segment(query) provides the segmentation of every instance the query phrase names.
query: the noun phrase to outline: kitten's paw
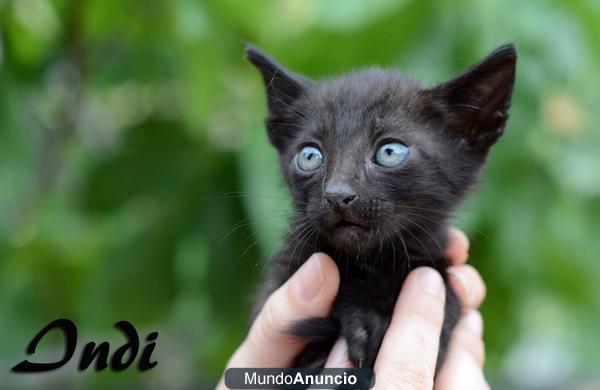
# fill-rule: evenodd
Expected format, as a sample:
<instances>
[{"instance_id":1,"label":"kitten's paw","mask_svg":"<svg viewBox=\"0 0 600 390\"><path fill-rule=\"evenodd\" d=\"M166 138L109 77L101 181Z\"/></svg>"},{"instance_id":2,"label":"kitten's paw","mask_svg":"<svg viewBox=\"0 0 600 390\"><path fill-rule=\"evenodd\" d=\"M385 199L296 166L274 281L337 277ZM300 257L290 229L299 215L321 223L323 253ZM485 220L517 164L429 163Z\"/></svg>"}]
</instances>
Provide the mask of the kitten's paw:
<instances>
[{"instance_id":1,"label":"kitten's paw","mask_svg":"<svg viewBox=\"0 0 600 390\"><path fill-rule=\"evenodd\" d=\"M373 367L385 332L389 324L389 320L377 313L370 311L366 312L353 313L349 315L341 320L341 334L346 339L348 346L349 361L359 368L366 367L372 368Z\"/></svg>"}]
</instances>

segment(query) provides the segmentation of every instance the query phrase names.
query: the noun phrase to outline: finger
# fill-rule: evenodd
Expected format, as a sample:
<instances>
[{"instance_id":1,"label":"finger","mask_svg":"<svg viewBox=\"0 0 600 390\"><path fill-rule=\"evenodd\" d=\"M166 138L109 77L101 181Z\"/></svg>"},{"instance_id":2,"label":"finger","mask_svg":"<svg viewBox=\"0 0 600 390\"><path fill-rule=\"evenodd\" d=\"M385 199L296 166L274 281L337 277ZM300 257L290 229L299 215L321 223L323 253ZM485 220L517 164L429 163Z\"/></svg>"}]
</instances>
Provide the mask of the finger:
<instances>
[{"instance_id":1,"label":"finger","mask_svg":"<svg viewBox=\"0 0 600 390\"><path fill-rule=\"evenodd\" d=\"M448 268L449 282L453 290L458 296L460 299L461 305L466 309L475 309L480 306L486 295L486 286L481 276L475 268L467 264L465 265L453 266Z\"/></svg>"},{"instance_id":2,"label":"finger","mask_svg":"<svg viewBox=\"0 0 600 390\"><path fill-rule=\"evenodd\" d=\"M349 361L348 352L348 348L347 341L343 338L339 338L334 345L329 355L325 364L325 368L354 368L353 364Z\"/></svg>"},{"instance_id":3,"label":"finger","mask_svg":"<svg viewBox=\"0 0 600 390\"><path fill-rule=\"evenodd\" d=\"M467 261L468 257L469 245L469 241L465 233L458 229L454 227L450 227L448 230L448 245L445 251L445 253L448 258L453 265L458 265L463 264Z\"/></svg>"},{"instance_id":4,"label":"finger","mask_svg":"<svg viewBox=\"0 0 600 390\"><path fill-rule=\"evenodd\" d=\"M490 389L483 374L484 354L484 345L482 339L483 325L482 318L479 312L472 310L463 316L453 331L446 359L438 374L436 379L435 388L440 390L464 388L473 389Z\"/></svg>"},{"instance_id":5,"label":"finger","mask_svg":"<svg viewBox=\"0 0 600 390\"><path fill-rule=\"evenodd\" d=\"M431 268L427 267L421 267L410 273L404 283L394 310L393 318L384 338L375 366L378 383L401 389L426 389L432 387L439 345L439 341L444 314L445 290L440 274Z\"/></svg>"},{"instance_id":6,"label":"finger","mask_svg":"<svg viewBox=\"0 0 600 390\"><path fill-rule=\"evenodd\" d=\"M310 317L328 315L339 286L339 276L337 267L330 257L322 253L318 253L311 256L301 268L282 286L269 297L253 324L246 339L239 348L229 362L228 367L289 367L305 344L289 335L287 331L293 322Z\"/></svg>"}]
</instances>

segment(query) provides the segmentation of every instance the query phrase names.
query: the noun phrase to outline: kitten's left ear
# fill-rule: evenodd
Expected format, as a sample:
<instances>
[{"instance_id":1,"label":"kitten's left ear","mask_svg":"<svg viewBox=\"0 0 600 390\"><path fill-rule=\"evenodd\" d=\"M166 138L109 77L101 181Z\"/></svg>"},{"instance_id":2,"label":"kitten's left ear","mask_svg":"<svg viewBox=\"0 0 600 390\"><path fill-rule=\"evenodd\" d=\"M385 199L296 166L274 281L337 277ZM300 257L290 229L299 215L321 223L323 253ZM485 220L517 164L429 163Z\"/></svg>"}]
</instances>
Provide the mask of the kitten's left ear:
<instances>
[{"instance_id":1,"label":"kitten's left ear","mask_svg":"<svg viewBox=\"0 0 600 390\"><path fill-rule=\"evenodd\" d=\"M308 78L294 73L286 69L262 51L250 43L247 43L245 53L248 60L261 72L265 85L267 96L267 101L269 110L274 117L286 113L293 101L300 97L313 83Z\"/></svg>"},{"instance_id":2,"label":"kitten's left ear","mask_svg":"<svg viewBox=\"0 0 600 390\"><path fill-rule=\"evenodd\" d=\"M462 136L472 148L486 150L502 135L508 116L515 78L517 54L515 48L511 43L494 50L490 55L458 77L435 87L429 91L444 107L443 111L447 112L446 120L451 128Z\"/></svg>"}]
</instances>

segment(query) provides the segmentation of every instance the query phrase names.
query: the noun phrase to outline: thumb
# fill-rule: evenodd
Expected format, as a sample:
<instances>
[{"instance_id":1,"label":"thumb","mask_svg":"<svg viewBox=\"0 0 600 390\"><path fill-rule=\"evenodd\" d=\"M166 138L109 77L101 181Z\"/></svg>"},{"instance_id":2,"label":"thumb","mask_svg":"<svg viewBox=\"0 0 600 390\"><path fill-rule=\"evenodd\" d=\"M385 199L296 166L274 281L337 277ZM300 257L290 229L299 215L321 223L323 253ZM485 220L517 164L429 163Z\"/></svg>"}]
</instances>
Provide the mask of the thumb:
<instances>
[{"instance_id":1,"label":"thumb","mask_svg":"<svg viewBox=\"0 0 600 390\"><path fill-rule=\"evenodd\" d=\"M310 317L328 315L339 286L339 276L336 264L330 257L322 253L315 253L307 260L290 279L269 297L253 324L246 339L239 348L229 362L228 367L289 367L305 345L305 343L290 336L287 331L294 322Z\"/></svg>"}]
</instances>

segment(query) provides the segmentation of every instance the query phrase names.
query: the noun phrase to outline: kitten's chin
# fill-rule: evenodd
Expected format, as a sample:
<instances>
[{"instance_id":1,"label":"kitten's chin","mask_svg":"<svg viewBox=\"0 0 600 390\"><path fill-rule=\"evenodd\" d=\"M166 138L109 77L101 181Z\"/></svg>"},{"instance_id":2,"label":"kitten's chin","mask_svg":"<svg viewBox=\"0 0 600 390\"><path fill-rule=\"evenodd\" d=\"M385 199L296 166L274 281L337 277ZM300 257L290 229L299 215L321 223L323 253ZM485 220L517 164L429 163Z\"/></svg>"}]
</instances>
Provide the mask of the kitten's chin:
<instances>
[{"instance_id":1,"label":"kitten's chin","mask_svg":"<svg viewBox=\"0 0 600 390\"><path fill-rule=\"evenodd\" d=\"M363 251L368 248L370 241L370 230L354 225L345 225L336 227L332 230L329 236L329 239L332 245L342 252L353 253Z\"/></svg>"}]
</instances>

